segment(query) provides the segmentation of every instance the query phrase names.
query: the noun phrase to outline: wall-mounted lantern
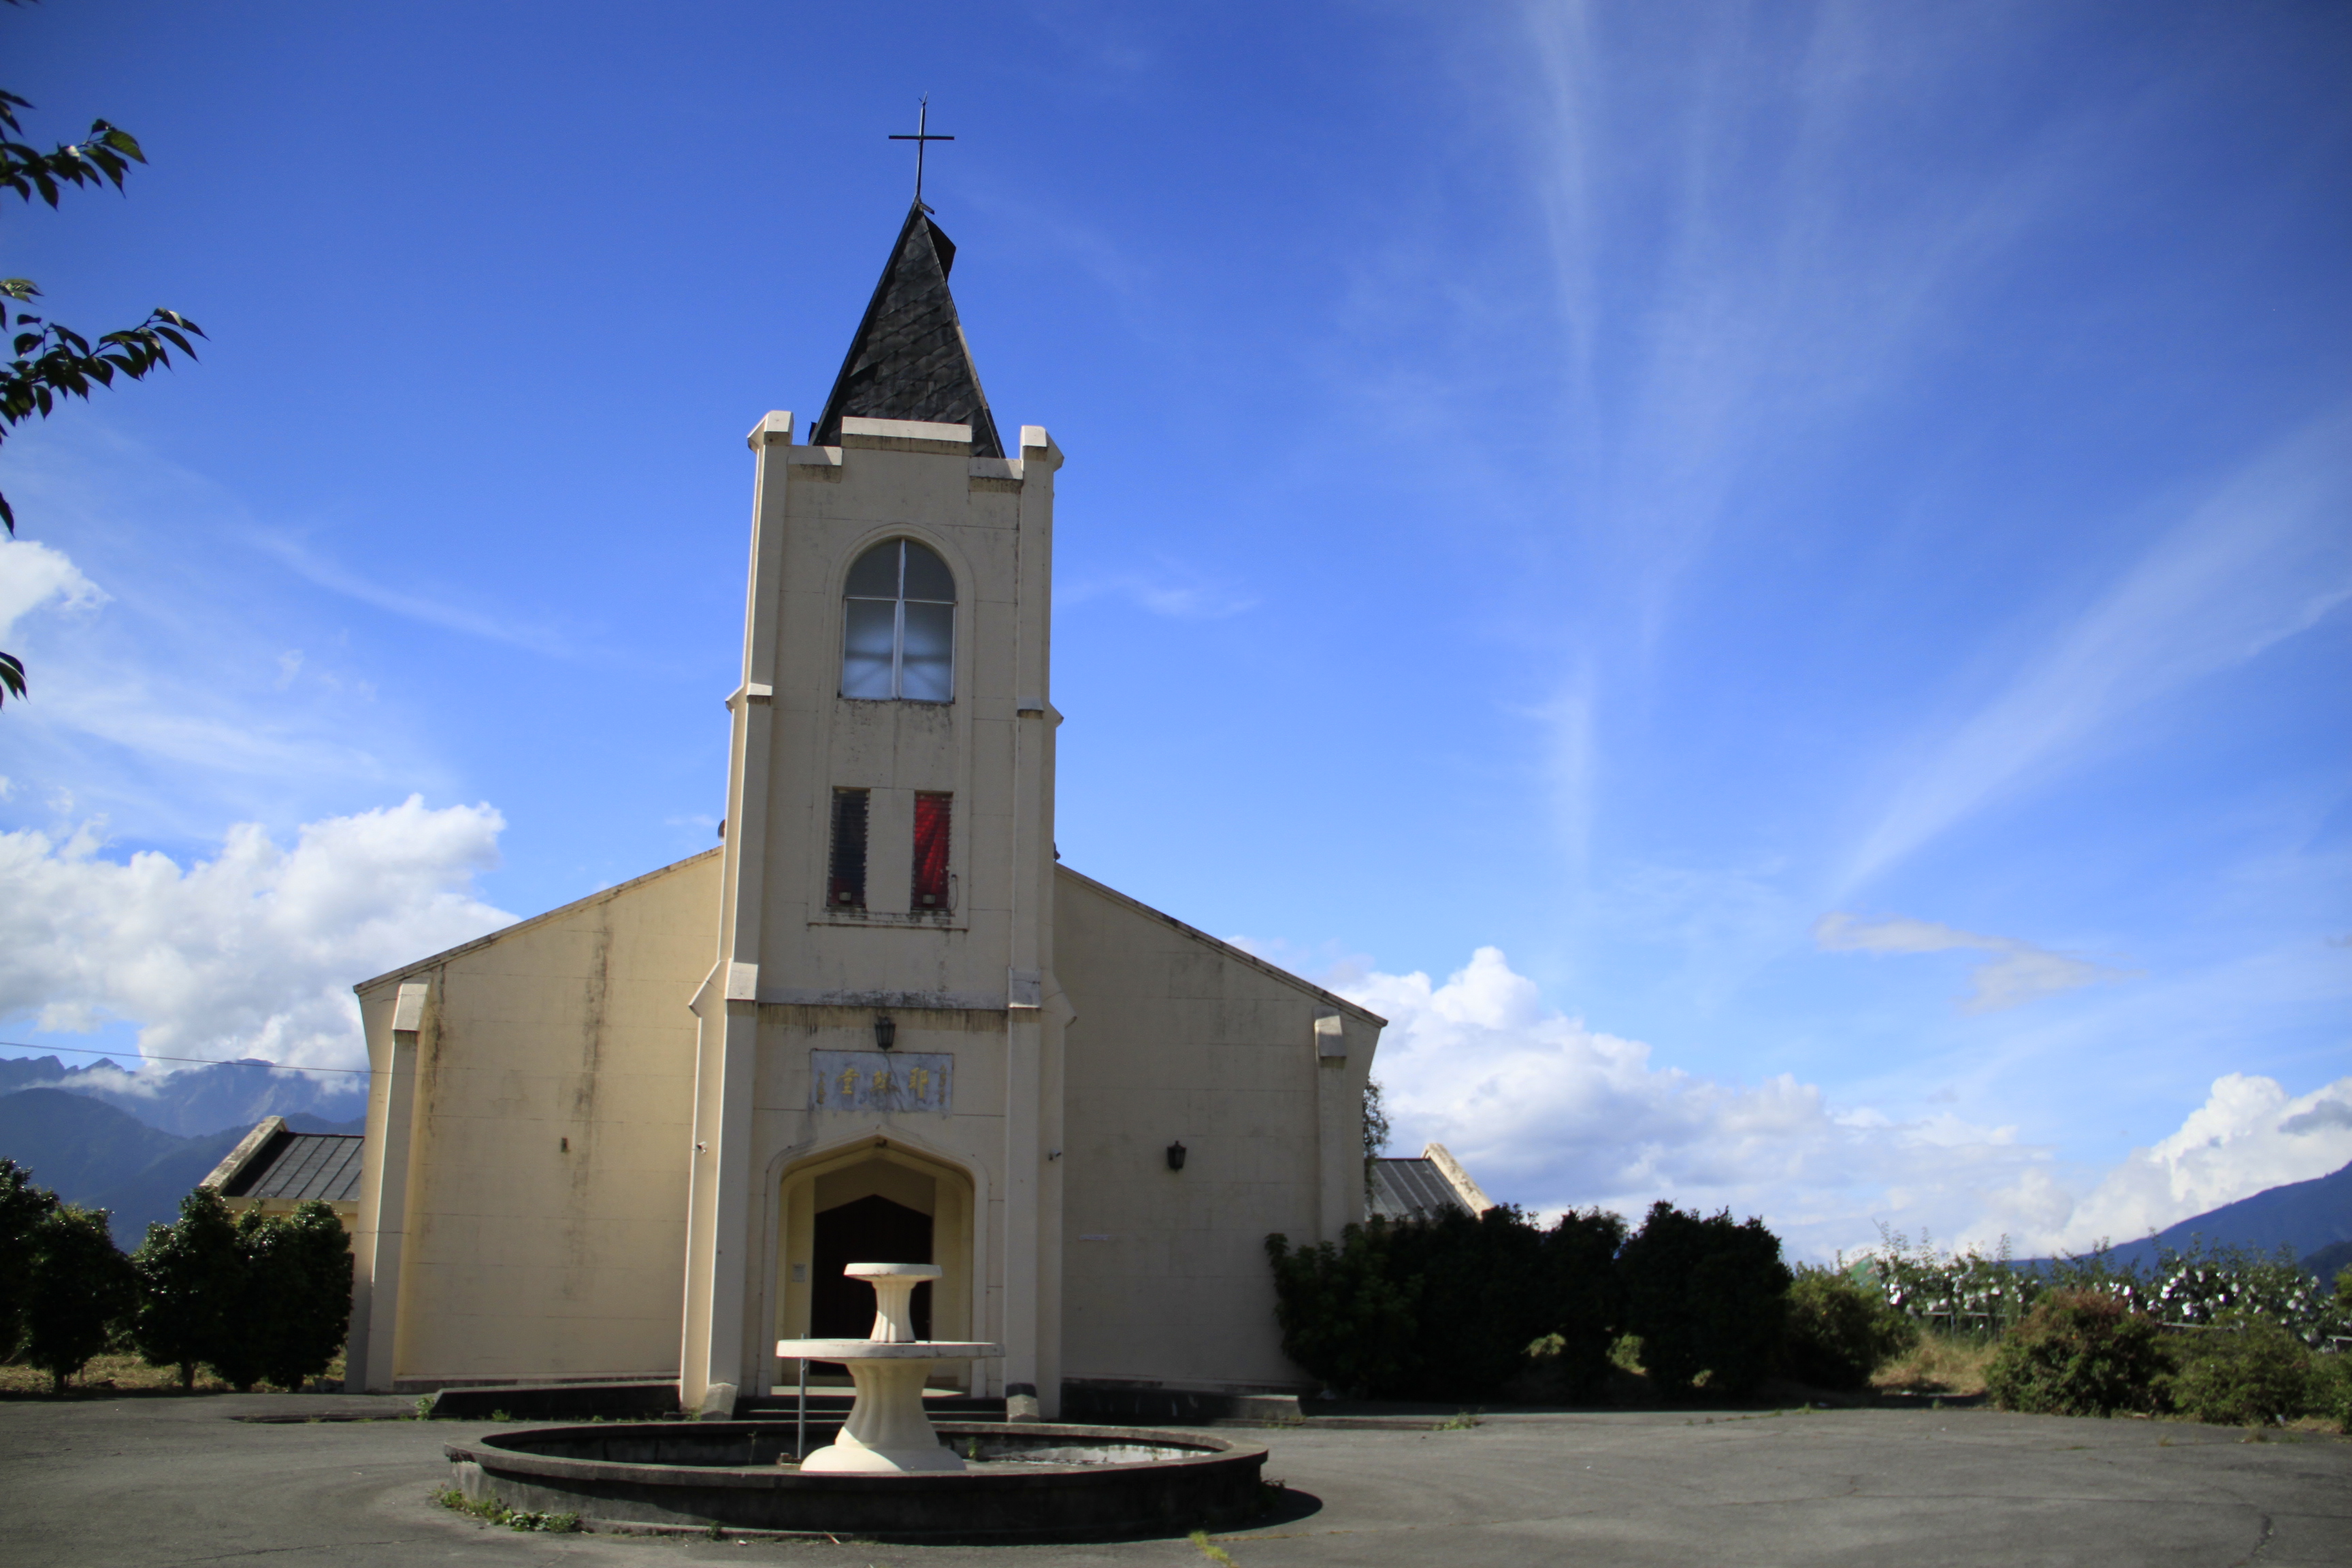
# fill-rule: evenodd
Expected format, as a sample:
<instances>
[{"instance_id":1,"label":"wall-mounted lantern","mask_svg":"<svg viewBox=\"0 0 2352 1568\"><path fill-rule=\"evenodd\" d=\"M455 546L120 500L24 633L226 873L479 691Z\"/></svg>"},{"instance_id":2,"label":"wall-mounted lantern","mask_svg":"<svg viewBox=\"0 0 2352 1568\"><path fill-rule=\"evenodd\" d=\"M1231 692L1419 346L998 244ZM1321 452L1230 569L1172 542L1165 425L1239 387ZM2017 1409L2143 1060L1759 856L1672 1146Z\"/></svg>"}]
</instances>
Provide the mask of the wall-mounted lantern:
<instances>
[{"instance_id":1,"label":"wall-mounted lantern","mask_svg":"<svg viewBox=\"0 0 2352 1568\"><path fill-rule=\"evenodd\" d=\"M877 1016L874 1022L874 1035L877 1047L880 1051L890 1051L895 1045L896 1030L895 1020L887 1016Z\"/></svg>"},{"instance_id":2,"label":"wall-mounted lantern","mask_svg":"<svg viewBox=\"0 0 2352 1568\"><path fill-rule=\"evenodd\" d=\"M1168 1168L1171 1171L1181 1171L1184 1167L1188 1151L1181 1142L1171 1142L1165 1152Z\"/></svg>"}]
</instances>

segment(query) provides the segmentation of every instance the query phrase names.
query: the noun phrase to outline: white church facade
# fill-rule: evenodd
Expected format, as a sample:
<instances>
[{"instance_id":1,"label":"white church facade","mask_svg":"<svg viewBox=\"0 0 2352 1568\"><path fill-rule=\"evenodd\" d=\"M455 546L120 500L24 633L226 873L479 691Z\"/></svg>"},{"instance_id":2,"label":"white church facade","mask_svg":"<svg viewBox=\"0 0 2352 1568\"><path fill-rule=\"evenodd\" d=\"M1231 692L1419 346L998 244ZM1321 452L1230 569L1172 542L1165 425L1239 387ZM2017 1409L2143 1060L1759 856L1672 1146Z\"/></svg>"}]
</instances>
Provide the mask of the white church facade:
<instances>
[{"instance_id":1,"label":"white church facade","mask_svg":"<svg viewBox=\"0 0 2352 1568\"><path fill-rule=\"evenodd\" d=\"M732 736L720 847L357 986L373 1072L356 1229L349 1386L402 1391L488 1382L675 1377L689 1411L765 1394L793 1375L775 1340L864 1332L872 1297L839 1273L845 1261L927 1261L945 1271L918 1307L927 1337L1001 1343L1004 1359L941 1369L961 1386L1059 1413L1066 1388L1279 1392L1313 1386L1280 1352L1264 1236L1333 1239L1366 1204L1360 1107L1381 1018L1058 864L1050 636L1055 477L1064 457L1040 426L1001 440L947 288L955 250L919 203L910 212L824 411L797 442L791 413L769 413L749 437L756 463L741 683L726 700Z\"/></svg>"}]
</instances>

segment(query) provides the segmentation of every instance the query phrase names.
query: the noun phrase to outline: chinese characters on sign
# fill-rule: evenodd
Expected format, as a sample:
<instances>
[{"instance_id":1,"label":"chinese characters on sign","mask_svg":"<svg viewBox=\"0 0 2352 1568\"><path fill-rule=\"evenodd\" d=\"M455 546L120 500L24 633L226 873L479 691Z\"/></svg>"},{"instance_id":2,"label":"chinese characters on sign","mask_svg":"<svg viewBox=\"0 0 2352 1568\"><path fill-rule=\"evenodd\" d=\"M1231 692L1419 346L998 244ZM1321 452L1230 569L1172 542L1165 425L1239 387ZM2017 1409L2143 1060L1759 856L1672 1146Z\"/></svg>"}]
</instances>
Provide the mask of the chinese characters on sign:
<instances>
[{"instance_id":1,"label":"chinese characters on sign","mask_svg":"<svg viewBox=\"0 0 2352 1568\"><path fill-rule=\"evenodd\" d=\"M949 1113L952 1108L953 1055L943 1053L814 1050L811 1054L811 1107L818 1110Z\"/></svg>"}]
</instances>

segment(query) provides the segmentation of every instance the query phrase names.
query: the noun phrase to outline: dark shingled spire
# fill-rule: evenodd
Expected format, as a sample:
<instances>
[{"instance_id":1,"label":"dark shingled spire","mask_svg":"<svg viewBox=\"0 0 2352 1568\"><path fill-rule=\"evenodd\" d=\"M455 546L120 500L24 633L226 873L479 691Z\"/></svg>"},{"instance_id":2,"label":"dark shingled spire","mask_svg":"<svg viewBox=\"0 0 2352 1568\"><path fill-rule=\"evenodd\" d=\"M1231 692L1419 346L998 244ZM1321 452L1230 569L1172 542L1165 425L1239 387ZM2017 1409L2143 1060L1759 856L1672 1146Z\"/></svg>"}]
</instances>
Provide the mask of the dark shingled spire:
<instances>
[{"instance_id":1,"label":"dark shingled spire","mask_svg":"<svg viewBox=\"0 0 2352 1568\"><path fill-rule=\"evenodd\" d=\"M972 426L972 455L1000 458L1004 454L947 284L956 248L918 202L910 210L817 424L814 445L838 445L844 416L964 424Z\"/></svg>"}]
</instances>

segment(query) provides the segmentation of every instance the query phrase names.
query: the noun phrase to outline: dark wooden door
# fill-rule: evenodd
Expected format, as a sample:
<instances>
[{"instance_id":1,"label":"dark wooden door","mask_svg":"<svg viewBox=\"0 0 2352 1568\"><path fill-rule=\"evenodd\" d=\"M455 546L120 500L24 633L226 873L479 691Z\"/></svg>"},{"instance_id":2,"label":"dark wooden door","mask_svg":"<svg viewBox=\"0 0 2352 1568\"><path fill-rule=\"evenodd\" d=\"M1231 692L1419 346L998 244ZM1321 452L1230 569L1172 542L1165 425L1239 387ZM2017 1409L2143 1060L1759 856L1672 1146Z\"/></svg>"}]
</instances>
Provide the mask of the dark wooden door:
<instances>
[{"instance_id":1,"label":"dark wooden door","mask_svg":"<svg viewBox=\"0 0 2352 1568\"><path fill-rule=\"evenodd\" d=\"M811 1337L865 1339L875 1319L875 1294L866 1282L844 1277L844 1267L854 1262L931 1263L934 1225L931 1216L874 1194L816 1214L813 1251ZM912 1319L918 1338L931 1338L931 1284L918 1285L912 1299Z\"/></svg>"}]
</instances>

